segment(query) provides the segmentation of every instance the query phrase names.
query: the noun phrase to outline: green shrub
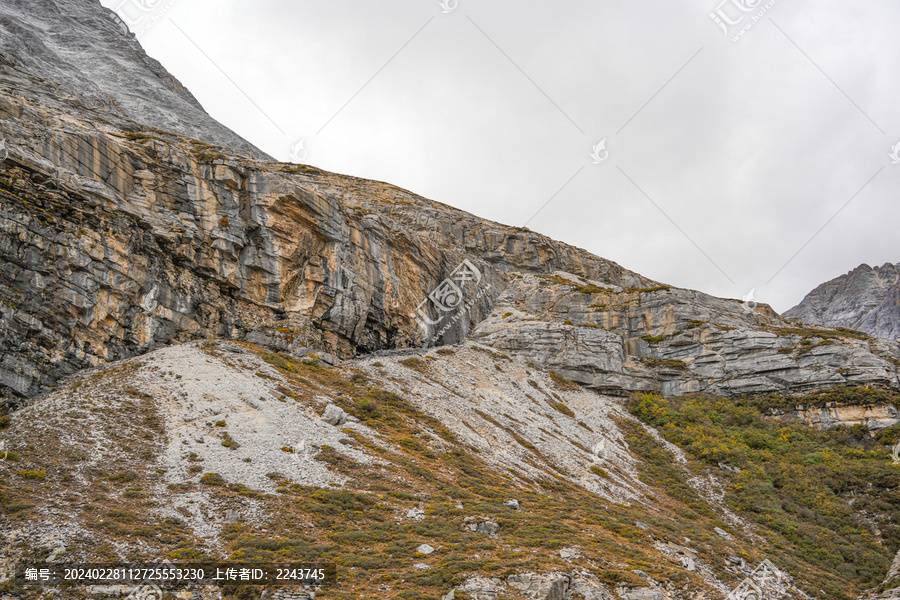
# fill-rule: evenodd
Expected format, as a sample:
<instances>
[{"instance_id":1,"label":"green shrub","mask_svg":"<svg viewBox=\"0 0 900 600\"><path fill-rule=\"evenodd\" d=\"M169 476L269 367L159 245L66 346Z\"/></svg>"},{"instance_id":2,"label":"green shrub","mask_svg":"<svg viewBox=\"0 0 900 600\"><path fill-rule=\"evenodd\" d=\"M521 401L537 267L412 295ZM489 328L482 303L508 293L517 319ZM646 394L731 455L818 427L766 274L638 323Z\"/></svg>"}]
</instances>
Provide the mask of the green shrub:
<instances>
[{"instance_id":1,"label":"green shrub","mask_svg":"<svg viewBox=\"0 0 900 600\"><path fill-rule=\"evenodd\" d=\"M891 468L888 449L862 428L842 427L822 432L799 424L780 421L769 416L770 408L790 409L800 404L815 406L830 402L841 404L873 404L897 399L897 392L859 388L839 388L801 397L766 395L747 398L726 398L698 395L664 399L650 394L636 394L625 403L630 412L641 420L658 428L663 437L684 449L692 460L711 466L725 464L719 475L727 480L725 502L759 526L778 550L773 552L773 561L801 560L823 573L838 573L861 588L873 587L881 581L900 541L900 524L876 517L884 544L875 538L865 522L880 510L886 516L895 511L900 472ZM625 440L649 463L652 482L664 484L669 477L652 444L630 429ZM844 593L833 590L829 597L847 597ZM855 504L845 500L852 494ZM664 485L671 495L673 486Z\"/></svg>"},{"instance_id":2,"label":"green shrub","mask_svg":"<svg viewBox=\"0 0 900 600\"><path fill-rule=\"evenodd\" d=\"M296 366L296 361L290 357L281 353L265 353L260 357L265 361L279 369L293 373L297 372Z\"/></svg>"},{"instance_id":3,"label":"green shrub","mask_svg":"<svg viewBox=\"0 0 900 600\"><path fill-rule=\"evenodd\" d=\"M407 437L403 437L398 439L398 443L405 448L418 452L424 451L424 449L419 441L413 438Z\"/></svg>"},{"instance_id":4,"label":"green shrub","mask_svg":"<svg viewBox=\"0 0 900 600\"><path fill-rule=\"evenodd\" d=\"M360 411L362 419L377 419L380 415L379 409L375 401L370 396L357 401L356 406Z\"/></svg>"},{"instance_id":5,"label":"green shrub","mask_svg":"<svg viewBox=\"0 0 900 600\"><path fill-rule=\"evenodd\" d=\"M29 480L36 480L41 481L46 479L47 474L45 470L41 469L42 470L23 470L19 471L19 475L24 479Z\"/></svg>"},{"instance_id":6,"label":"green shrub","mask_svg":"<svg viewBox=\"0 0 900 600\"><path fill-rule=\"evenodd\" d=\"M425 363L420 359L416 357L412 357L404 359L397 361L402 365L412 369L421 371L426 367Z\"/></svg>"},{"instance_id":7,"label":"green shrub","mask_svg":"<svg viewBox=\"0 0 900 600\"><path fill-rule=\"evenodd\" d=\"M211 472L205 474L200 477L200 483L204 485L213 486L226 486L226 482L222 476L218 473Z\"/></svg>"},{"instance_id":8,"label":"green shrub","mask_svg":"<svg viewBox=\"0 0 900 600\"><path fill-rule=\"evenodd\" d=\"M547 401L551 406L559 412L571 418L575 418L575 413L567 406L563 402L559 402Z\"/></svg>"},{"instance_id":9,"label":"green shrub","mask_svg":"<svg viewBox=\"0 0 900 600\"><path fill-rule=\"evenodd\" d=\"M588 294L598 294L607 291L603 288L592 284L587 284L587 285L576 287L574 291L579 293Z\"/></svg>"}]
</instances>

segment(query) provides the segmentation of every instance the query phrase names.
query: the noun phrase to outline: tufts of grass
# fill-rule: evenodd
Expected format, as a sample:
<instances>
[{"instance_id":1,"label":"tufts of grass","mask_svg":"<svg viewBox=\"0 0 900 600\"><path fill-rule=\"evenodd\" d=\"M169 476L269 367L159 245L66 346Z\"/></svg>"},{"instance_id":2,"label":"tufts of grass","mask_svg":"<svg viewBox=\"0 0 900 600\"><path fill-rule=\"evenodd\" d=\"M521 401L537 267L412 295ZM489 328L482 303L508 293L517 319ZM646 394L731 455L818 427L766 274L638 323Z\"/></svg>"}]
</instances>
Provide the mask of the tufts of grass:
<instances>
[{"instance_id":1,"label":"tufts of grass","mask_svg":"<svg viewBox=\"0 0 900 600\"><path fill-rule=\"evenodd\" d=\"M231 437L228 432L225 432L222 437L221 445L232 450L235 450L240 447L240 444Z\"/></svg>"},{"instance_id":2,"label":"tufts of grass","mask_svg":"<svg viewBox=\"0 0 900 600\"><path fill-rule=\"evenodd\" d=\"M42 481L46 479L47 475L46 470L40 469L42 470L20 470L18 473L21 478L28 480L33 480Z\"/></svg>"},{"instance_id":3,"label":"tufts of grass","mask_svg":"<svg viewBox=\"0 0 900 600\"><path fill-rule=\"evenodd\" d=\"M223 477L219 473L212 472L204 474L200 478L200 483L204 485L211 486L218 486L223 487L227 485Z\"/></svg>"},{"instance_id":4,"label":"tufts of grass","mask_svg":"<svg viewBox=\"0 0 900 600\"><path fill-rule=\"evenodd\" d=\"M590 468L591 472L592 472L599 476L606 478L610 477L609 473L600 467L596 465L592 465Z\"/></svg>"},{"instance_id":5,"label":"tufts of grass","mask_svg":"<svg viewBox=\"0 0 900 600\"><path fill-rule=\"evenodd\" d=\"M282 353L264 353L261 357L263 360L281 370L293 373L297 373L297 362L289 356Z\"/></svg>"},{"instance_id":6,"label":"tufts of grass","mask_svg":"<svg viewBox=\"0 0 900 600\"><path fill-rule=\"evenodd\" d=\"M422 372L426 369L426 364L420 358L416 357L410 357L399 361L398 360L399 364L411 369Z\"/></svg>"},{"instance_id":7,"label":"tufts of grass","mask_svg":"<svg viewBox=\"0 0 900 600\"><path fill-rule=\"evenodd\" d=\"M108 477L110 481L121 483L127 483L135 480L139 477L135 472L131 471L121 471L117 473Z\"/></svg>"},{"instance_id":8,"label":"tufts of grass","mask_svg":"<svg viewBox=\"0 0 900 600\"><path fill-rule=\"evenodd\" d=\"M846 328L837 328L833 330L828 330L805 327L799 327L795 328L777 328L773 331L780 336L800 336L805 339L816 337L827 339L837 339L846 338L862 340L870 340L871 336L866 333Z\"/></svg>"},{"instance_id":9,"label":"tufts of grass","mask_svg":"<svg viewBox=\"0 0 900 600\"><path fill-rule=\"evenodd\" d=\"M597 294L606 292L607 290L603 288L593 284L587 284L589 285L580 286L576 287L574 291L578 293L587 294Z\"/></svg>"},{"instance_id":10,"label":"tufts of grass","mask_svg":"<svg viewBox=\"0 0 900 600\"><path fill-rule=\"evenodd\" d=\"M556 410L561 413L571 418L575 418L575 413L567 406L561 401L557 402L552 401L548 401L548 404Z\"/></svg>"},{"instance_id":11,"label":"tufts of grass","mask_svg":"<svg viewBox=\"0 0 900 600\"><path fill-rule=\"evenodd\" d=\"M670 290L670 286L662 285L657 286L644 288L625 288L624 292L633 293L649 293L661 291L666 291Z\"/></svg>"},{"instance_id":12,"label":"tufts of grass","mask_svg":"<svg viewBox=\"0 0 900 600\"><path fill-rule=\"evenodd\" d=\"M643 357L641 360L650 367L659 368L665 368L683 370L688 369L687 365L684 361L676 359L660 359L649 357Z\"/></svg>"},{"instance_id":13,"label":"tufts of grass","mask_svg":"<svg viewBox=\"0 0 900 600\"><path fill-rule=\"evenodd\" d=\"M549 374L552 380L558 389L565 391L572 391L581 390L580 386L574 382L565 377L554 372L550 372Z\"/></svg>"}]
</instances>

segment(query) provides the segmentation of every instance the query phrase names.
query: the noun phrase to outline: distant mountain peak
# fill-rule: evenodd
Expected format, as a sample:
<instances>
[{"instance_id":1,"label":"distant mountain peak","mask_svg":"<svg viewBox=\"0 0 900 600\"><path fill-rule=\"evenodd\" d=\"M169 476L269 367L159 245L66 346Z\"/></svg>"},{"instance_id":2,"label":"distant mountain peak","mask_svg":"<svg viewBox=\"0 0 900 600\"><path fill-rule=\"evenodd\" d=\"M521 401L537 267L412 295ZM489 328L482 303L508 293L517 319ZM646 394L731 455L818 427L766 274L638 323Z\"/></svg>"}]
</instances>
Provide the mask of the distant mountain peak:
<instances>
[{"instance_id":1,"label":"distant mountain peak","mask_svg":"<svg viewBox=\"0 0 900 600\"><path fill-rule=\"evenodd\" d=\"M124 30L114 12L102 6L96 1L61 2L57 0L3 0L0 8L0 65L9 75L15 70L22 84L16 86L17 92L45 102L47 82L53 84L52 99L59 101L75 100L82 106L101 109L133 121L218 145L243 155L258 159L271 158L209 115L191 93L156 60L147 55L134 35Z\"/></svg>"},{"instance_id":2,"label":"distant mountain peak","mask_svg":"<svg viewBox=\"0 0 900 600\"><path fill-rule=\"evenodd\" d=\"M855 329L879 337L900 341L900 263L895 264L887 263L879 267L872 267L864 263L846 274L824 283L811 292L795 307L786 312L785 316L799 319L807 323Z\"/></svg>"}]
</instances>

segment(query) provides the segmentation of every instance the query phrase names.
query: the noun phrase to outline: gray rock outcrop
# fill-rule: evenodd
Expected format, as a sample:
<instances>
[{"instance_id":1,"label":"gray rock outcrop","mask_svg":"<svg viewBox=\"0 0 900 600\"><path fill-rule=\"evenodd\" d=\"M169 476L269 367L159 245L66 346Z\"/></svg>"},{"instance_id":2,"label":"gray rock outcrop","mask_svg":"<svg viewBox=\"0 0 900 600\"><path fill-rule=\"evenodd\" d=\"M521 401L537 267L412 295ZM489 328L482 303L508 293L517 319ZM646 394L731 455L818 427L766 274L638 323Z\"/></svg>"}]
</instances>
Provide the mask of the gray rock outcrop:
<instances>
[{"instance_id":1,"label":"gray rock outcrop","mask_svg":"<svg viewBox=\"0 0 900 600\"><path fill-rule=\"evenodd\" d=\"M824 283L811 292L796 306L785 313L786 317L795 318L807 323L854 329L887 339L900 340L900 264L887 264L873 268L865 264L846 274Z\"/></svg>"},{"instance_id":2,"label":"gray rock outcrop","mask_svg":"<svg viewBox=\"0 0 900 600\"><path fill-rule=\"evenodd\" d=\"M879 431L900 423L900 412L896 406L883 404L867 406L838 406L833 403L822 407L813 407L799 406L790 412L792 417L803 424L822 430L842 425L847 426L860 425L871 431Z\"/></svg>"},{"instance_id":3,"label":"gray rock outcrop","mask_svg":"<svg viewBox=\"0 0 900 600\"><path fill-rule=\"evenodd\" d=\"M517 354L544 368L602 393L625 394L640 390L670 395L704 392L727 395L778 392L800 393L833 386L854 385L898 385L899 344L858 333L824 328L799 327L781 318L765 304L751 310L738 301L717 298L697 292L665 286L637 289L612 286L561 272L550 275L526 275L515 278L496 302L492 314L478 325L471 338L509 354Z\"/></svg>"},{"instance_id":4,"label":"gray rock outcrop","mask_svg":"<svg viewBox=\"0 0 900 600\"><path fill-rule=\"evenodd\" d=\"M334 426L339 426L344 424L347 420L347 416L344 410L333 404L328 404L321 418L325 422Z\"/></svg>"},{"instance_id":5,"label":"gray rock outcrop","mask_svg":"<svg viewBox=\"0 0 900 600\"><path fill-rule=\"evenodd\" d=\"M191 93L157 61L146 54L134 35L124 31L121 19L112 11L101 6L96 0L74 1L44 0L4 0L0 5L0 63L8 72L14 67L16 90L44 103L59 97L74 102L84 109L97 111L122 126L137 123L173 132L228 148L235 152L258 159L270 159L267 155L208 115ZM145 2L148 7L159 6L159 2Z\"/></svg>"}]
</instances>

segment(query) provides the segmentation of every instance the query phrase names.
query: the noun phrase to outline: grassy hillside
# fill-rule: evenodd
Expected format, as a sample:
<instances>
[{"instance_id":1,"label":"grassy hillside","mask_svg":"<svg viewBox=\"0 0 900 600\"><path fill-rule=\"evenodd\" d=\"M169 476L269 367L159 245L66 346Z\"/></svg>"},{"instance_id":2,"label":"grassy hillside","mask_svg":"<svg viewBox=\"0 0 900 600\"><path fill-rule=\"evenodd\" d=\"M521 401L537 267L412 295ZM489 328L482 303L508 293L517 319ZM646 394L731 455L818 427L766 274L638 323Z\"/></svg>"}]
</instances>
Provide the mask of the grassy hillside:
<instances>
[{"instance_id":1,"label":"grassy hillside","mask_svg":"<svg viewBox=\"0 0 900 600\"><path fill-rule=\"evenodd\" d=\"M693 396L665 399L650 395L635 395L628 402L629 411L688 453L694 470L711 470L726 483L725 502L758 527L771 544L767 551L774 562L793 571L803 569L809 582L807 593L834 598L852 598L859 590L880 585L900 544L900 524L895 513L900 505L900 466L890 464L890 446L900 441L900 427L894 426L874 436L861 426L842 426L824 432L769 416L771 407L812 406L830 402L858 405L898 402L896 392L854 389L833 391L801 398L774 396L726 399L709 396ZM655 463L653 451L643 451L651 464ZM666 461L661 455L655 461Z\"/></svg>"}]
</instances>

